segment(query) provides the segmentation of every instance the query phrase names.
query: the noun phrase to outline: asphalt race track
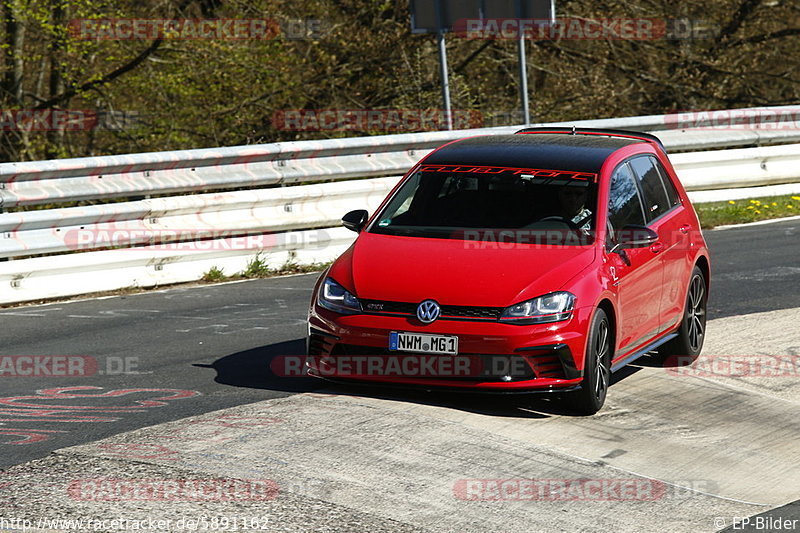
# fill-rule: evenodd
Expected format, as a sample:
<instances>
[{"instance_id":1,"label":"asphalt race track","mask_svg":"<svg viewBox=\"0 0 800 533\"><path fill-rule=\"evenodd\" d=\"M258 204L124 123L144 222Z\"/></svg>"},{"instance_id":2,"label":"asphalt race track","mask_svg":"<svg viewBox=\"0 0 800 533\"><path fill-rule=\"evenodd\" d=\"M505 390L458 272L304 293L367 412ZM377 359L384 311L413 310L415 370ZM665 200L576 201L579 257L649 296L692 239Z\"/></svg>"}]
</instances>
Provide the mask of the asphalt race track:
<instances>
[{"instance_id":1,"label":"asphalt race track","mask_svg":"<svg viewBox=\"0 0 800 533\"><path fill-rule=\"evenodd\" d=\"M2 519L172 520L163 531L192 530L188 521L217 520L217 530L315 531L713 531L800 530L800 363L800 219L706 232L713 260L710 319L703 358L712 363L692 373L646 358L616 374L605 408L594 417L574 417L550 397L494 397L340 387L304 378L270 378L266 371L272 357L302 354L306 308L315 275L293 276L1 310L0 361L23 357L61 357L70 376L5 375L0 382L0 531L15 526ZM149 485L197 480L249 480L249 489L235 498L194 498L179 490L146 493L113 492L120 480ZM731 357L783 357L778 373L730 366Z\"/></svg>"}]
</instances>

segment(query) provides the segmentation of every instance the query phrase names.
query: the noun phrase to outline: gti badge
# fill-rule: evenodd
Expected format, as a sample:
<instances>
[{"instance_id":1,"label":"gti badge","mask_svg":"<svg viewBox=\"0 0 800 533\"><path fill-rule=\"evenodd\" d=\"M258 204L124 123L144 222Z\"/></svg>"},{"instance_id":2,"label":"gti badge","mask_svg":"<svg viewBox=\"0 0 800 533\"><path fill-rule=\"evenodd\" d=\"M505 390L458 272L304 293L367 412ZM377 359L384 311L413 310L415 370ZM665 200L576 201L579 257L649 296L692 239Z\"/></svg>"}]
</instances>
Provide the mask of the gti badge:
<instances>
[{"instance_id":1,"label":"gti badge","mask_svg":"<svg viewBox=\"0 0 800 533\"><path fill-rule=\"evenodd\" d=\"M433 300L425 300L419 304L416 314L419 320L424 323L427 324L434 322L439 317L440 311L440 307L438 303Z\"/></svg>"}]
</instances>

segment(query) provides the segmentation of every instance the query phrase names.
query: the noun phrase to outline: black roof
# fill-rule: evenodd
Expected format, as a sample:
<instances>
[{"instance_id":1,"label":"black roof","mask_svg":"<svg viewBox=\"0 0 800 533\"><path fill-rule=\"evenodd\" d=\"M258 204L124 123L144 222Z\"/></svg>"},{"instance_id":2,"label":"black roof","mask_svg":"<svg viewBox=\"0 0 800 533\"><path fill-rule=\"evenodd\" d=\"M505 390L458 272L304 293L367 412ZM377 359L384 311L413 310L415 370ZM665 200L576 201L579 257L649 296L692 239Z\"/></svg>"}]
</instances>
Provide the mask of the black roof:
<instances>
[{"instance_id":1,"label":"black roof","mask_svg":"<svg viewBox=\"0 0 800 533\"><path fill-rule=\"evenodd\" d=\"M425 160L423 164L443 164L501 166L524 168L535 168L597 173L608 156L620 148L645 141L636 139L590 135L538 134L532 135L520 134L471 137L454 142L434 152Z\"/></svg>"}]
</instances>

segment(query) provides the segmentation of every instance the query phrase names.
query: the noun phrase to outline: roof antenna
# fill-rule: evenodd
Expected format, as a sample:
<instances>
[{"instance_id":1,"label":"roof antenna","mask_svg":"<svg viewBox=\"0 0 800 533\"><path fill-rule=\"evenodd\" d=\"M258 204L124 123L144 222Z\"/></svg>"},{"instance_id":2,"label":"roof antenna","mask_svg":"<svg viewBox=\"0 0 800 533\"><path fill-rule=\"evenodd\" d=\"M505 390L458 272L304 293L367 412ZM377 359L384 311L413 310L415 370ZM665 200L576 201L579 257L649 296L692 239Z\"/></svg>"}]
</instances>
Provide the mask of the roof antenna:
<instances>
[{"instance_id":1,"label":"roof antenna","mask_svg":"<svg viewBox=\"0 0 800 533\"><path fill-rule=\"evenodd\" d=\"M572 129L572 133L570 134L575 135L576 135L576 128L573 124Z\"/></svg>"}]
</instances>

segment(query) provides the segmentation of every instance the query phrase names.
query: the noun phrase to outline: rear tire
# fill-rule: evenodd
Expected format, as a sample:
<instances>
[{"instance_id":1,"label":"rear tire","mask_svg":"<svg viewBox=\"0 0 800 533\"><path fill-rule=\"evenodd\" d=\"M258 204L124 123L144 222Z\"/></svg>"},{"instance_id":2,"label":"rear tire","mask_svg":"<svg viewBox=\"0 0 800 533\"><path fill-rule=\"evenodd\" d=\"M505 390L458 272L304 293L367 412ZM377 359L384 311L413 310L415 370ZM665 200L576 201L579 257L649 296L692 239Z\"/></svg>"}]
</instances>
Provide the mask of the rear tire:
<instances>
[{"instance_id":1,"label":"rear tire","mask_svg":"<svg viewBox=\"0 0 800 533\"><path fill-rule=\"evenodd\" d=\"M693 360L698 357L702 349L705 336L705 330L707 314L707 292L705 278L701 269L695 265L690 278L683 317L677 331L678 336L657 349L662 360L687 357Z\"/></svg>"},{"instance_id":2,"label":"rear tire","mask_svg":"<svg viewBox=\"0 0 800 533\"><path fill-rule=\"evenodd\" d=\"M595 312L589 331L586 350L584 368L584 377L581 383L581 389L573 393L570 399L571 407L580 414L592 415L601 409L605 401L610 381L610 365L612 348L610 322L604 310L599 308Z\"/></svg>"}]
</instances>

